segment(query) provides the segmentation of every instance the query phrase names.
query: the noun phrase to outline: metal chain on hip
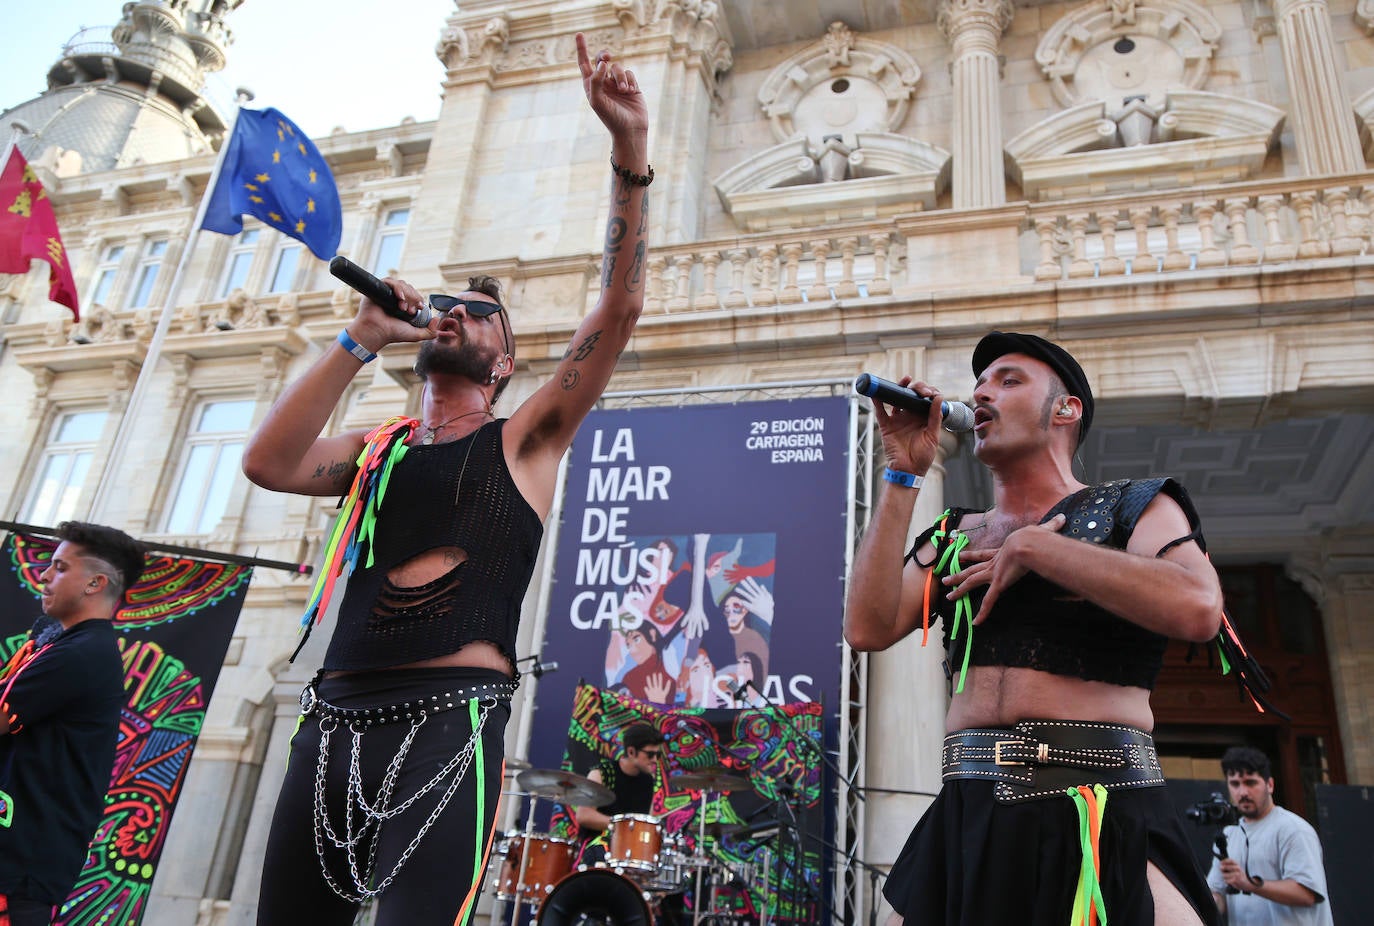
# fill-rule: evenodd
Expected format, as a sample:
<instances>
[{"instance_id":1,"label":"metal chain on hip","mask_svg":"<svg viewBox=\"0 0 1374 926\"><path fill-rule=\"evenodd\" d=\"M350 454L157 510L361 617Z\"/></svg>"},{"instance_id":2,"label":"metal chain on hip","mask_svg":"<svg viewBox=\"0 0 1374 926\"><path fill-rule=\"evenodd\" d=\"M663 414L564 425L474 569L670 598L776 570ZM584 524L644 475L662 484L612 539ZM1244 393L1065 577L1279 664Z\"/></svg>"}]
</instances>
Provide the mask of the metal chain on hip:
<instances>
[{"instance_id":1,"label":"metal chain on hip","mask_svg":"<svg viewBox=\"0 0 1374 926\"><path fill-rule=\"evenodd\" d=\"M363 792L361 761L362 731L350 725L351 741L344 815L344 838L337 836L329 818L325 785L331 735L338 727L337 719L325 718L320 719L321 739L315 779L314 809L314 842L323 878L336 895L349 902L362 902L376 897L389 887L425 836L441 815L467 775L489 713L498 701L483 698L473 733L464 747L426 783L398 806L389 807L402 766L416 735L428 715L422 714L415 720L389 764L374 801L368 801ZM436 788L450 775L451 780L428 816L386 877L372 887L381 824L402 814L417 801ZM338 884L332 874L325 856L325 842L345 851L352 885L350 891ZM371 835L365 866L359 864L358 847ZM355 810L362 820L355 828Z\"/></svg>"}]
</instances>

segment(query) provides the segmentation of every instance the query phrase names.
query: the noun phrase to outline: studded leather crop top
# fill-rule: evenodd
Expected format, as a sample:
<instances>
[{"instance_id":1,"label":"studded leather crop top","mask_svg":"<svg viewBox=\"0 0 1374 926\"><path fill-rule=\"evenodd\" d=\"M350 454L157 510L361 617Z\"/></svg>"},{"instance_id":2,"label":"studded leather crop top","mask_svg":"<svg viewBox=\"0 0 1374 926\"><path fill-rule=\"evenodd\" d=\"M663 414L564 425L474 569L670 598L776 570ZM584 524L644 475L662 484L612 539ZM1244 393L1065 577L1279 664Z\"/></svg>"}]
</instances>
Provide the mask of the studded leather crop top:
<instances>
[{"instance_id":1,"label":"studded leather crop top","mask_svg":"<svg viewBox=\"0 0 1374 926\"><path fill-rule=\"evenodd\" d=\"M1069 596L1063 588L1031 572L1007 589L986 619L970 635L967 615L958 618L955 605L942 594L932 594L932 616L942 617L945 649L954 672L967 664L1035 669L1058 675L1152 690L1162 664L1167 638L1123 619L1090 602ZM1062 512L1068 519L1061 533L1083 541L1124 549L1143 510L1161 491L1180 504L1193 531L1179 541L1194 540L1205 550L1199 518L1183 487L1170 478L1120 480L1086 488L1062 500L1043 517L1041 523ZM907 559L913 558L928 541L934 544L937 579L953 572L954 550L961 544L958 526L971 509L954 508L917 539ZM981 588L968 597L975 614L986 588Z\"/></svg>"},{"instance_id":2,"label":"studded leather crop top","mask_svg":"<svg viewBox=\"0 0 1374 926\"><path fill-rule=\"evenodd\" d=\"M362 559L348 581L324 664L325 670L363 670L389 667L446 655L478 640L494 643L514 666L520 607L532 574L543 530L539 517L516 488L504 458L502 438L504 420L489 422L468 437L451 443L409 446L390 475L371 544L372 565ZM433 581L418 587L398 587L387 578L390 570L420 554L439 547L457 547L467 558Z\"/></svg>"}]
</instances>

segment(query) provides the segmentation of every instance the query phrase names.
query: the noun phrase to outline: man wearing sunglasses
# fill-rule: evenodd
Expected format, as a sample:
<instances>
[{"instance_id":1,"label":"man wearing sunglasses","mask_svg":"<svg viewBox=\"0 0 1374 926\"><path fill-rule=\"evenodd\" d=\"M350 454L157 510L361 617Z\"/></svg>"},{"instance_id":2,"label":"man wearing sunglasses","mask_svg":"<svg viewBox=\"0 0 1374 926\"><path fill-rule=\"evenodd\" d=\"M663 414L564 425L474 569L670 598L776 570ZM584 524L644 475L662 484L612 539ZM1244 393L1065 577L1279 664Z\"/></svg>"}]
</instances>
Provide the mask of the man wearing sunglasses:
<instances>
[{"instance_id":1,"label":"man wearing sunglasses","mask_svg":"<svg viewBox=\"0 0 1374 926\"><path fill-rule=\"evenodd\" d=\"M265 854L259 924L350 924L363 901L375 899L377 924L470 923L490 845L501 784L504 728L518 675L514 665L518 618L553 497L560 458L604 389L642 311L648 207L647 108L634 76L604 51L592 58L580 34L576 51L586 99L611 136L611 198L600 299L582 321L552 377L503 420L491 410L515 370L515 343L496 279L477 275L462 293L425 297L407 281L386 279L404 318L393 317L365 296L335 345L282 394L244 450L243 470L259 487L305 495L346 496L306 618L312 619L337 604L338 616L323 667L301 696L303 711ZM336 406L360 369L384 347L399 342L420 342L415 368L425 382L419 418L395 418L372 430L323 436ZM336 595L333 581L346 573L346 587Z\"/></svg>"}]
</instances>

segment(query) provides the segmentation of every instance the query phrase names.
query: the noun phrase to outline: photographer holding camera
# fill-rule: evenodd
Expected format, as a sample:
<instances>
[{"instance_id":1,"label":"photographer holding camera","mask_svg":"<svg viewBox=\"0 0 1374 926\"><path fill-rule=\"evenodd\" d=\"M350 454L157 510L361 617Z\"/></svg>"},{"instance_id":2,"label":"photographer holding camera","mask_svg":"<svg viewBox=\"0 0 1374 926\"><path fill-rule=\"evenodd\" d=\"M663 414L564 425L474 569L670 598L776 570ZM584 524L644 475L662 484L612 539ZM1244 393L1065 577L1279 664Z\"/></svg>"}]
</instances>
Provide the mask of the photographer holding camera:
<instances>
[{"instance_id":1,"label":"photographer holding camera","mask_svg":"<svg viewBox=\"0 0 1374 926\"><path fill-rule=\"evenodd\" d=\"M1223 835L1231 857L1219 857L1213 863L1207 880L1219 910L1226 915L1230 926L1267 926L1272 923L1299 926L1331 926L1333 921L1329 903L1321 847L1314 829L1299 816L1273 803L1274 782L1268 758L1261 751L1247 747L1232 747L1221 759L1231 801L1241 818L1237 825L1226 827Z\"/></svg>"}]
</instances>

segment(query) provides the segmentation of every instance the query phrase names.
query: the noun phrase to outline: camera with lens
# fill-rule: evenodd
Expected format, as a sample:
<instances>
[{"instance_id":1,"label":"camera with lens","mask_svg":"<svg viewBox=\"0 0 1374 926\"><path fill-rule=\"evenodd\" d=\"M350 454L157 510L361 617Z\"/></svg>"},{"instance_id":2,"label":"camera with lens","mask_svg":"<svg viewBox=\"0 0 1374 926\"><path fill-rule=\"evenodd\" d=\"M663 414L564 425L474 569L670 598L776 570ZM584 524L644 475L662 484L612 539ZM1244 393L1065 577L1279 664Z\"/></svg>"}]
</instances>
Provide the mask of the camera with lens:
<instances>
[{"instance_id":1,"label":"camera with lens","mask_svg":"<svg viewBox=\"0 0 1374 926\"><path fill-rule=\"evenodd\" d=\"M1239 811L1221 793L1213 792L1208 799L1190 805L1184 812L1184 816L1189 820L1201 826L1223 826L1234 825L1239 822Z\"/></svg>"}]
</instances>

